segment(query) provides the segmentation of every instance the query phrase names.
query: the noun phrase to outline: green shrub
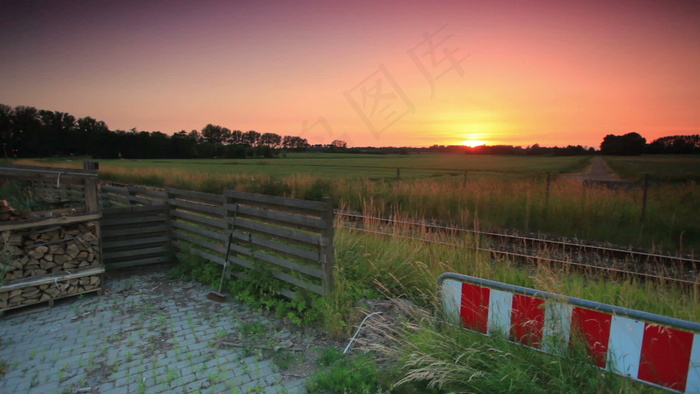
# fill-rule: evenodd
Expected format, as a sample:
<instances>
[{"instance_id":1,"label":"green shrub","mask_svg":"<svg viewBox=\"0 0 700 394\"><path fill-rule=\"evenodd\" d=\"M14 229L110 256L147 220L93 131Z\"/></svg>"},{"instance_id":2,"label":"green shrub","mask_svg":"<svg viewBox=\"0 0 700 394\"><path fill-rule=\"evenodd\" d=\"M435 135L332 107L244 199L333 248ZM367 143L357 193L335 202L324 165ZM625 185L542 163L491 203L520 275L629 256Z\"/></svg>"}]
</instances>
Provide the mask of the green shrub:
<instances>
[{"instance_id":1,"label":"green shrub","mask_svg":"<svg viewBox=\"0 0 700 394\"><path fill-rule=\"evenodd\" d=\"M338 350L331 348L323 349L318 363L324 368L317 372L309 381L307 387L308 391L318 393L375 393L380 391L379 376L375 359L369 355L365 354L353 357L346 357Z\"/></svg>"}]
</instances>

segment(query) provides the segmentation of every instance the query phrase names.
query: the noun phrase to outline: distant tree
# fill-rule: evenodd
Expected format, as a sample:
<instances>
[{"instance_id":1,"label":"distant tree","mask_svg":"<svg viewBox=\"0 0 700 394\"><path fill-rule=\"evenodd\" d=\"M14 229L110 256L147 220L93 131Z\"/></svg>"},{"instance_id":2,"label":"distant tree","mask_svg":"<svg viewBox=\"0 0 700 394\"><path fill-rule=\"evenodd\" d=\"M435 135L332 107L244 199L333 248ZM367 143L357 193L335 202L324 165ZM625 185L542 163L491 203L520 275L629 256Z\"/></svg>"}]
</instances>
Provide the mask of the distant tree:
<instances>
[{"instance_id":1,"label":"distant tree","mask_svg":"<svg viewBox=\"0 0 700 394\"><path fill-rule=\"evenodd\" d=\"M185 130L181 130L180 132L173 134L170 140L172 148L172 154L174 158L182 158L182 159L195 157L197 152L196 147L197 142L195 138L189 134Z\"/></svg>"},{"instance_id":2,"label":"distant tree","mask_svg":"<svg viewBox=\"0 0 700 394\"><path fill-rule=\"evenodd\" d=\"M605 155L622 155L627 156L640 155L645 152L646 144L646 139L636 132L632 132L621 136L609 134L604 139L600 146L601 148L601 153Z\"/></svg>"},{"instance_id":3,"label":"distant tree","mask_svg":"<svg viewBox=\"0 0 700 394\"><path fill-rule=\"evenodd\" d=\"M251 146L256 146L260 143L261 134L253 130L251 130L242 134L242 143Z\"/></svg>"},{"instance_id":4,"label":"distant tree","mask_svg":"<svg viewBox=\"0 0 700 394\"><path fill-rule=\"evenodd\" d=\"M526 149L526 154L529 155L540 155L544 154L544 149L540 147L540 145L536 143L535 144L531 146Z\"/></svg>"},{"instance_id":5,"label":"distant tree","mask_svg":"<svg viewBox=\"0 0 700 394\"><path fill-rule=\"evenodd\" d=\"M246 147L241 144L230 144L225 147L223 156L227 158L246 158Z\"/></svg>"},{"instance_id":6,"label":"distant tree","mask_svg":"<svg viewBox=\"0 0 700 394\"><path fill-rule=\"evenodd\" d=\"M40 110L39 114L43 127L40 154L45 155L80 153L76 147L79 143L78 136L76 129L77 125L75 117L67 113L55 111Z\"/></svg>"},{"instance_id":7,"label":"distant tree","mask_svg":"<svg viewBox=\"0 0 700 394\"><path fill-rule=\"evenodd\" d=\"M102 121L98 121L88 116L83 118L78 119L77 123L77 127L79 131L87 133L95 133L108 132L109 130L108 126Z\"/></svg>"},{"instance_id":8,"label":"distant tree","mask_svg":"<svg viewBox=\"0 0 700 394\"><path fill-rule=\"evenodd\" d=\"M10 143L17 155L21 157L31 157L39 155L39 146L43 132L43 126L40 119L39 112L36 108L27 106L18 106L13 109L11 140Z\"/></svg>"},{"instance_id":9,"label":"distant tree","mask_svg":"<svg viewBox=\"0 0 700 394\"><path fill-rule=\"evenodd\" d=\"M215 156L216 156L217 152L216 151L216 145L207 141L205 141L197 145L197 157L204 158L211 158Z\"/></svg>"},{"instance_id":10,"label":"distant tree","mask_svg":"<svg viewBox=\"0 0 700 394\"><path fill-rule=\"evenodd\" d=\"M517 155L522 154L524 150L520 146L504 145L492 145L490 146L484 145L472 148L471 151L473 154L490 155ZM465 148L459 145L458 149L463 149Z\"/></svg>"},{"instance_id":11,"label":"distant tree","mask_svg":"<svg viewBox=\"0 0 700 394\"><path fill-rule=\"evenodd\" d=\"M687 154L700 153L700 135L695 134L693 135L680 135L668 136L660 138L647 145L646 149L646 153L682 154Z\"/></svg>"},{"instance_id":12,"label":"distant tree","mask_svg":"<svg viewBox=\"0 0 700 394\"><path fill-rule=\"evenodd\" d=\"M114 158L118 156L120 146L116 145L117 136L110 132L108 127L103 121L99 121L89 116L77 120L77 126L76 130L79 141L82 141L79 146L81 153L90 154L97 158Z\"/></svg>"},{"instance_id":13,"label":"distant tree","mask_svg":"<svg viewBox=\"0 0 700 394\"><path fill-rule=\"evenodd\" d=\"M227 143L231 136L231 131L227 128L217 125L207 124L201 131L201 135L205 141L215 144L222 144Z\"/></svg>"},{"instance_id":14,"label":"distant tree","mask_svg":"<svg viewBox=\"0 0 700 394\"><path fill-rule=\"evenodd\" d=\"M281 146L286 149L291 150L298 151L302 151L306 149L310 146L307 140L303 138L296 136L284 136L282 139Z\"/></svg>"},{"instance_id":15,"label":"distant tree","mask_svg":"<svg viewBox=\"0 0 700 394\"><path fill-rule=\"evenodd\" d=\"M188 134L189 137L193 139L196 143L200 143L204 141L203 137L202 136L199 131L195 130L191 130Z\"/></svg>"},{"instance_id":16,"label":"distant tree","mask_svg":"<svg viewBox=\"0 0 700 394\"><path fill-rule=\"evenodd\" d=\"M265 133L260 136L260 145L275 149L280 147L282 143L282 138L280 135L273 133Z\"/></svg>"},{"instance_id":17,"label":"distant tree","mask_svg":"<svg viewBox=\"0 0 700 394\"><path fill-rule=\"evenodd\" d=\"M282 138L282 147L286 149L288 149L292 148L292 141L295 137L287 135Z\"/></svg>"},{"instance_id":18,"label":"distant tree","mask_svg":"<svg viewBox=\"0 0 700 394\"><path fill-rule=\"evenodd\" d=\"M8 143L10 139L12 131L12 124L14 113L12 107L0 103L0 142L4 143Z\"/></svg>"},{"instance_id":19,"label":"distant tree","mask_svg":"<svg viewBox=\"0 0 700 394\"><path fill-rule=\"evenodd\" d=\"M271 158L275 156L276 154L274 149L273 149L269 146L262 144L254 148L252 148L253 153L253 157L260 157Z\"/></svg>"},{"instance_id":20,"label":"distant tree","mask_svg":"<svg viewBox=\"0 0 700 394\"><path fill-rule=\"evenodd\" d=\"M330 146L336 148L343 149L347 148L347 143L343 140L335 140L331 142Z\"/></svg>"},{"instance_id":21,"label":"distant tree","mask_svg":"<svg viewBox=\"0 0 700 394\"><path fill-rule=\"evenodd\" d=\"M233 130L231 133L230 140L229 138L228 144L238 145L243 144L243 135L242 131L238 130Z\"/></svg>"}]
</instances>

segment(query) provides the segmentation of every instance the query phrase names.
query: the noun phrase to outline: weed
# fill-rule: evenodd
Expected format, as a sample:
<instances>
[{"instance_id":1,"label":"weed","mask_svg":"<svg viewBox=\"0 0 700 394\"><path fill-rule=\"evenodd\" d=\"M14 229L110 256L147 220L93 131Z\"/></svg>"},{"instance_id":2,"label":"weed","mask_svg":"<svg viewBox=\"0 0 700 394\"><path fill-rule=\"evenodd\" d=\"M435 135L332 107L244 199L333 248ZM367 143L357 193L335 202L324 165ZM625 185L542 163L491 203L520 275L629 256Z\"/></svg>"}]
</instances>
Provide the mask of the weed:
<instances>
[{"instance_id":1,"label":"weed","mask_svg":"<svg viewBox=\"0 0 700 394\"><path fill-rule=\"evenodd\" d=\"M209 383L213 385L218 383L222 381L220 374L216 373L210 373L208 376Z\"/></svg>"},{"instance_id":2,"label":"weed","mask_svg":"<svg viewBox=\"0 0 700 394\"><path fill-rule=\"evenodd\" d=\"M146 391L146 384L145 379L142 374L140 381L139 379L138 388L138 392L141 393L145 393Z\"/></svg>"},{"instance_id":3,"label":"weed","mask_svg":"<svg viewBox=\"0 0 700 394\"><path fill-rule=\"evenodd\" d=\"M272 361L283 371L289 369L295 361L294 353L288 350L284 349L280 349L274 353L272 357Z\"/></svg>"},{"instance_id":4,"label":"weed","mask_svg":"<svg viewBox=\"0 0 700 394\"><path fill-rule=\"evenodd\" d=\"M32 388L38 386L40 382L38 377L38 373L32 377L32 378L30 382L30 387Z\"/></svg>"},{"instance_id":5,"label":"weed","mask_svg":"<svg viewBox=\"0 0 700 394\"><path fill-rule=\"evenodd\" d=\"M4 376L8 371L10 367L10 366L7 361L1 360L0 361L0 379L4 377Z\"/></svg>"},{"instance_id":6,"label":"weed","mask_svg":"<svg viewBox=\"0 0 700 394\"><path fill-rule=\"evenodd\" d=\"M239 327L239 332L244 336L262 336L266 331L266 327L262 323L255 321L245 323Z\"/></svg>"},{"instance_id":7,"label":"weed","mask_svg":"<svg viewBox=\"0 0 700 394\"><path fill-rule=\"evenodd\" d=\"M172 383L172 381L173 381L179 377L179 374L177 370L175 369L168 369L170 368L166 369L166 380L168 384Z\"/></svg>"},{"instance_id":8,"label":"weed","mask_svg":"<svg viewBox=\"0 0 700 394\"><path fill-rule=\"evenodd\" d=\"M332 348L327 348L323 350L319 359L319 364L325 367L312 376L308 384L308 390L311 392L338 392L371 393L377 392L381 389L379 381L376 363L373 358L367 355L362 355L351 358L347 358L339 351Z\"/></svg>"}]
</instances>

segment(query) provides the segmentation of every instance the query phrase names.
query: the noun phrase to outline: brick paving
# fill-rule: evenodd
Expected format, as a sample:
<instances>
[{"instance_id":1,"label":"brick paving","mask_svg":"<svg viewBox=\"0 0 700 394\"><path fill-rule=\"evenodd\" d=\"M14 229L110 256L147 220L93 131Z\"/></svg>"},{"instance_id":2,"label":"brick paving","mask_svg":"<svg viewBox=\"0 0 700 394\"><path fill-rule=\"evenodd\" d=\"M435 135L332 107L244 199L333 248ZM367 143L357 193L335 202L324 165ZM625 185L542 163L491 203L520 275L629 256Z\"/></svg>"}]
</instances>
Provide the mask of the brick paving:
<instances>
[{"instance_id":1,"label":"brick paving","mask_svg":"<svg viewBox=\"0 0 700 394\"><path fill-rule=\"evenodd\" d=\"M107 394L116 393L249 393L288 393L305 392L305 374L286 375L273 361L269 351L265 351L254 341L246 344L248 339L240 329L251 321L265 328L264 338L268 344L276 341L313 344L314 338L304 338L283 329L276 331L274 322L264 315L236 303L218 303L205 298L210 289L198 283L169 280L165 268L156 268L138 274L120 275L106 279L105 296L92 295L60 301L51 309L30 314L0 318L0 359L9 363L8 371L0 381L0 393L64 393L87 392Z\"/></svg>"}]
</instances>

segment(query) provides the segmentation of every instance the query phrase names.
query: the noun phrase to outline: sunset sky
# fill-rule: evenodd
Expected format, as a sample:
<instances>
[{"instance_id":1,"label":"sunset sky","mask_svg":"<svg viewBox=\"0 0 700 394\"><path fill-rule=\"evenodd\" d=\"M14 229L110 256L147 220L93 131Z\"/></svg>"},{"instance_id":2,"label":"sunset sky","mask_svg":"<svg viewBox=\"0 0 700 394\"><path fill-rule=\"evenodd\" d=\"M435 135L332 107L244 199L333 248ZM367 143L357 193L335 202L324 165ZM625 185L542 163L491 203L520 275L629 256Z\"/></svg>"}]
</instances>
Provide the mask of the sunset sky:
<instances>
[{"instance_id":1,"label":"sunset sky","mask_svg":"<svg viewBox=\"0 0 700 394\"><path fill-rule=\"evenodd\" d=\"M0 1L0 103L68 112L77 117L90 116L105 121L110 128L173 132L196 129L211 123L234 129L302 136L312 144L344 139L351 146L420 146L469 143L560 146L570 144L598 147L604 135L636 131L650 140L666 135L700 133L700 2L691 0L623 1L344 1Z\"/></svg>"}]
</instances>

